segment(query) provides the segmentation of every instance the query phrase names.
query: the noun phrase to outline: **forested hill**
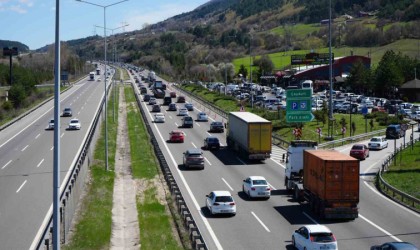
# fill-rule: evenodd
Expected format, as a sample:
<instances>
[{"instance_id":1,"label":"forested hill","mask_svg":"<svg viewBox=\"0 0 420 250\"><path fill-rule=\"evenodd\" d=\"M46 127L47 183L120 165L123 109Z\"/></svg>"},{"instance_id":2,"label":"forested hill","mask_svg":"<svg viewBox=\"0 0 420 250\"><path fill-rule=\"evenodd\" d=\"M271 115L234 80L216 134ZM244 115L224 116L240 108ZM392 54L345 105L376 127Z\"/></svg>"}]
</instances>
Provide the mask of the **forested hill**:
<instances>
[{"instance_id":1,"label":"forested hill","mask_svg":"<svg viewBox=\"0 0 420 250\"><path fill-rule=\"evenodd\" d=\"M2 49L6 47L17 47L19 52L20 53L24 53L29 52L29 47L26 45L22 43L17 41L1 40L0 41L0 48Z\"/></svg>"}]
</instances>

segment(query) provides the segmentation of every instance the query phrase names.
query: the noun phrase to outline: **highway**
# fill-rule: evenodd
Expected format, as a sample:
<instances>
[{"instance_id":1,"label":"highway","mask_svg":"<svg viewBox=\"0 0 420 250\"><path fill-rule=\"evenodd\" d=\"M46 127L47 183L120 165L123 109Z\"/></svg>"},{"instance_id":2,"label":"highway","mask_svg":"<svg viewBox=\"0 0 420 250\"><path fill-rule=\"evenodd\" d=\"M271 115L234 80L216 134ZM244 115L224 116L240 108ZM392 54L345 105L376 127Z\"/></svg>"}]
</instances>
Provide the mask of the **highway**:
<instances>
[{"instance_id":1,"label":"highway","mask_svg":"<svg viewBox=\"0 0 420 250\"><path fill-rule=\"evenodd\" d=\"M47 214L52 205L53 153L53 130L46 130L49 121L54 115L54 101L51 100L5 129L0 134L0 244L0 249L29 249ZM72 117L60 117L61 156L61 169L60 176L62 181L74 161L97 111L104 93L103 75L101 81L87 81L87 77L76 83L73 87L61 94L61 112L66 107L70 107L73 113ZM81 130L71 131L67 130L68 124L71 118L79 118L81 125Z\"/></svg>"},{"instance_id":2,"label":"highway","mask_svg":"<svg viewBox=\"0 0 420 250\"><path fill-rule=\"evenodd\" d=\"M311 212L308 205L296 203L284 189L284 166L280 161L283 150L273 146L272 158L260 163L250 163L237 157L235 153L225 148L216 152L204 151L205 161L205 170L183 170L182 165L182 153L189 148L202 148L204 138L209 135L209 125L211 120L222 121L222 117L209 113L210 122L194 122L194 128L178 128L181 124L181 117L177 116L175 111L166 111L166 106L162 106L166 119L165 123L154 124L152 119L151 106L142 101L142 107L148 115L147 121L151 126L190 210L197 223L209 249L293 249L291 242L291 234L302 225L318 223L328 226L336 236L340 249L370 249L370 246L389 241L408 241L420 247L420 216L413 212L391 201L377 192L373 184L373 176L369 173L375 173L383 161L385 155L390 154L393 150L395 144L391 140L388 148L380 151L371 151L369 158L361 162L359 217L353 221L335 221L321 220ZM205 195L214 190L227 190L231 192L237 204L237 215L232 217L210 216L205 206ZM268 200L249 200L242 192L242 180L251 175L260 175L265 177L273 188L272 197ZM168 143L169 132L175 129L182 129L186 134L185 143ZM189 114L195 119L198 111L209 111L199 104L194 102L195 110ZM226 145L224 132L220 134L211 134L218 137L222 144ZM349 152L351 145L335 148L345 153ZM401 138L397 143L398 147L402 142ZM157 100L162 104L162 98ZM185 104L178 104L179 108ZM414 137L419 137L417 132ZM191 101L187 96L187 102Z\"/></svg>"}]
</instances>

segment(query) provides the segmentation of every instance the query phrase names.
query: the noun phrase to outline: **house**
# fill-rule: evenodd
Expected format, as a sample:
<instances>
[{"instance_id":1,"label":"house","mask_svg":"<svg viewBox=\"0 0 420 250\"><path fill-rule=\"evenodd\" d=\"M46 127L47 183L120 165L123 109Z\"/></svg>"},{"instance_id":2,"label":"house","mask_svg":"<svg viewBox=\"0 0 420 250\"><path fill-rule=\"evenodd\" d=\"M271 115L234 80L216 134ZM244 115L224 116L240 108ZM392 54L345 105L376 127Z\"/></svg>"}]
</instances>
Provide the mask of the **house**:
<instances>
[{"instance_id":1,"label":"house","mask_svg":"<svg viewBox=\"0 0 420 250\"><path fill-rule=\"evenodd\" d=\"M420 80L416 78L403 84L399 89L400 94L404 97L407 97L409 102L420 102Z\"/></svg>"}]
</instances>

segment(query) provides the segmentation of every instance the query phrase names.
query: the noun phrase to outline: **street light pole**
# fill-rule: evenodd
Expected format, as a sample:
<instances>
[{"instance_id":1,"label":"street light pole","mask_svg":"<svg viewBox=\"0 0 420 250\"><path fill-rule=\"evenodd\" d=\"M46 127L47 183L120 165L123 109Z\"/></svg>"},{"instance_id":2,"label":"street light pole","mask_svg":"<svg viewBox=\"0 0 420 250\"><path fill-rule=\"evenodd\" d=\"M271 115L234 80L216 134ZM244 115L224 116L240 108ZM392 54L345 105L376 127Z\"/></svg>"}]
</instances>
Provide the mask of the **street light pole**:
<instances>
[{"instance_id":1,"label":"street light pole","mask_svg":"<svg viewBox=\"0 0 420 250\"><path fill-rule=\"evenodd\" d=\"M104 58L105 62L104 79L104 94L105 92L104 101L104 112L105 134L105 167L107 172L109 170L108 161L108 141L107 120L107 81L106 77L108 64L107 66L107 49L106 28L106 8L124 2L129 1L127 0L123 0L112 4L106 5L101 5L81 0L76 0L76 1L85 3L99 7L103 8L104 12Z\"/></svg>"},{"instance_id":2,"label":"street light pole","mask_svg":"<svg viewBox=\"0 0 420 250\"><path fill-rule=\"evenodd\" d=\"M332 133L330 135L329 133L329 138L333 139L333 129L331 125L332 125L333 119L333 108L332 97L333 89L332 70L332 41L331 43L332 30L331 26L332 20L331 0L329 0L329 79L330 83L329 94L329 123L328 131Z\"/></svg>"}]
</instances>

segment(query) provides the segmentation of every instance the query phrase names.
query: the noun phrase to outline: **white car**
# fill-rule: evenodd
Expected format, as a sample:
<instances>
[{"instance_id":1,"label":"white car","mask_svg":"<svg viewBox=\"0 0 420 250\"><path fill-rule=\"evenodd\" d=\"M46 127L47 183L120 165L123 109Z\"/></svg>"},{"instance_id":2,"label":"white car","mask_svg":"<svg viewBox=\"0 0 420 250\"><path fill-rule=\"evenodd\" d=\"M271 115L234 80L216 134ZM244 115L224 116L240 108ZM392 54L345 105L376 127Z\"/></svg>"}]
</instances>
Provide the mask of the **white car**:
<instances>
[{"instance_id":1,"label":"white car","mask_svg":"<svg viewBox=\"0 0 420 250\"><path fill-rule=\"evenodd\" d=\"M54 128L54 123L55 125L54 120L55 119L51 119L49 122L47 129L53 130Z\"/></svg>"},{"instance_id":2,"label":"white car","mask_svg":"<svg viewBox=\"0 0 420 250\"><path fill-rule=\"evenodd\" d=\"M213 191L208 195L206 195L206 206L209 210L212 215L217 214L230 214L235 215L236 213L236 204L232 196L229 191Z\"/></svg>"},{"instance_id":3,"label":"white car","mask_svg":"<svg viewBox=\"0 0 420 250\"><path fill-rule=\"evenodd\" d=\"M292 243L295 248L300 250L305 249L315 249L319 250L324 249L338 249L336 238L329 228L323 225L317 225L307 225L300 228L293 233L292 238Z\"/></svg>"},{"instance_id":4,"label":"white car","mask_svg":"<svg viewBox=\"0 0 420 250\"><path fill-rule=\"evenodd\" d=\"M369 141L368 146L369 149L376 149L380 150L388 147L388 142L386 138L378 136L379 137L374 137Z\"/></svg>"},{"instance_id":5,"label":"white car","mask_svg":"<svg viewBox=\"0 0 420 250\"><path fill-rule=\"evenodd\" d=\"M148 103L150 104L148 105L152 105L157 104L156 98L152 97L150 98Z\"/></svg>"},{"instance_id":6,"label":"white car","mask_svg":"<svg viewBox=\"0 0 420 250\"><path fill-rule=\"evenodd\" d=\"M68 129L73 130L79 130L81 129L81 125L78 119L71 119L69 123Z\"/></svg>"},{"instance_id":7,"label":"white car","mask_svg":"<svg viewBox=\"0 0 420 250\"><path fill-rule=\"evenodd\" d=\"M187 109L185 108L179 108L178 112L178 116L187 116L189 114Z\"/></svg>"},{"instance_id":8,"label":"white car","mask_svg":"<svg viewBox=\"0 0 420 250\"><path fill-rule=\"evenodd\" d=\"M197 121L208 121L208 117L206 113L204 112L199 112L197 115Z\"/></svg>"},{"instance_id":9,"label":"white car","mask_svg":"<svg viewBox=\"0 0 420 250\"><path fill-rule=\"evenodd\" d=\"M165 117L163 113L158 113L154 115L154 122L157 123L164 123L165 121Z\"/></svg>"},{"instance_id":10,"label":"white car","mask_svg":"<svg viewBox=\"0 0 420 250\"><path fill-rule=\"evenodd\" d=\"M244 193L248 195L249 198L263 197L264 198L270 198L271 193L271 189L268 184L268 183L264 177L260 176L250 176L244 180L243 181L243 186L242 188Z\"/></svg>"}]
</instances>

